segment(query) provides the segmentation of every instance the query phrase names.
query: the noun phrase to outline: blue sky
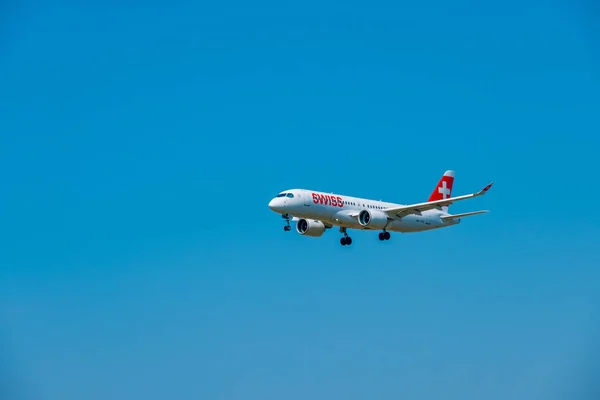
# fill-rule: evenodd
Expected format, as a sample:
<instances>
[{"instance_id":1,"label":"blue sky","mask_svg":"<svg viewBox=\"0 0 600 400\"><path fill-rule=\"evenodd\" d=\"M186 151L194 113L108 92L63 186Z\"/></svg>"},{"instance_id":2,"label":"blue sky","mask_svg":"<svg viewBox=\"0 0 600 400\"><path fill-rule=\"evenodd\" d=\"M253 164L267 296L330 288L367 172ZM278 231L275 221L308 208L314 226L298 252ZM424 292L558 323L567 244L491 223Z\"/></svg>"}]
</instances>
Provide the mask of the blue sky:
<instances>
[{"instance_id":1,"label":"blue sky","mask_svg":"<svg viewBox=\"0 0 600 400\"><path fill-rule=\"evenodd\" d=\"M265 1L246 3L233 0L220 3L165 3L82 6L59 2L12 2L3 8L0 74L0 227L0 388L8 399L307 399L504 399L595 398L600 320L598 282L600 218L595 201L600 195L598 174L600 62L596 6L583 2L428 3L427 7L408 2L307 2L290 4ZM485 197L452 206L450 211L492 210L450 229L411 235L396 234L382 244L373 233L353 232L354 245L341 248L336 230L316 239L283 232L283 220L266 207L270 198L285 188L302 187L406 203L424 201L446 169L456 170L455 194L471 193L493 180L496 184Z\"/></svg>"}]
</instances>

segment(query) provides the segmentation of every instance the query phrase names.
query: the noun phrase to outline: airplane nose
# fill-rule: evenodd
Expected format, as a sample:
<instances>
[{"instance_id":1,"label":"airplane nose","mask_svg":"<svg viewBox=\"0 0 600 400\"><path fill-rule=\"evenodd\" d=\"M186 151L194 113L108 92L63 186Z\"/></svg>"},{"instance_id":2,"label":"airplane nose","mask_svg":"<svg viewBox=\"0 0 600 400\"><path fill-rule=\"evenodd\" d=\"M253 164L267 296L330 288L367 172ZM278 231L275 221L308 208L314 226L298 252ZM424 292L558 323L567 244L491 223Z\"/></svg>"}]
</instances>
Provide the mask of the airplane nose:
<instances>
[{"instance_id":1,"label":"airplane nose","mask_svg":"<svg viewBox=\"0 0 600 400\"><path fill-rule=\"evenodd\" d=\"M269 203L269 208L274 211L277 212L282 212L282 211L284 208L284 203L281 198L273 198Z\"/></svg>"}]
</instances>

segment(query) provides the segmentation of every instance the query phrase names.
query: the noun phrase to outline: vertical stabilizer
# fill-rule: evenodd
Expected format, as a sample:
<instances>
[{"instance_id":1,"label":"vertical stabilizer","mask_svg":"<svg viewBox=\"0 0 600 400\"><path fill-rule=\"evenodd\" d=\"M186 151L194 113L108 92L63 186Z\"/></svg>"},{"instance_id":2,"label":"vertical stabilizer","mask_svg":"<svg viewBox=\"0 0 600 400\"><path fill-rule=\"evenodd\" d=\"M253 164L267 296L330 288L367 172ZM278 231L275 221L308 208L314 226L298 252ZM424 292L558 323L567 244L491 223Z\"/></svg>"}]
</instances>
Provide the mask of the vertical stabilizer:
<instances>
[{"instance_id":1,"label":"vertical stabilizer","mask_svg":"<svg viewBox=\"0 0 600 400\"><path fill-rule=\"evenodd\" d=\"M428 201L433 201L446 199L451 197L455 174L453 170L447 170L443 175L435 188L429 197ZM448 208L449 207L445 206L441 208L447 213Z\"/></svg>"}]
</instances>

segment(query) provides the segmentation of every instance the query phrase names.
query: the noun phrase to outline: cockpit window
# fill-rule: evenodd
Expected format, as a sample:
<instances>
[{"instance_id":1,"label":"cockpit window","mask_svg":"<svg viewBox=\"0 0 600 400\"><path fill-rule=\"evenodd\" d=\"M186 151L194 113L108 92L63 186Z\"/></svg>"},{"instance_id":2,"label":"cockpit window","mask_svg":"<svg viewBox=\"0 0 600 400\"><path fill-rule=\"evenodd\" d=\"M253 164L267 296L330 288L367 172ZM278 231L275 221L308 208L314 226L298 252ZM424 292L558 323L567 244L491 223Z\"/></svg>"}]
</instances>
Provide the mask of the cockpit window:
<instances>
[{"instance_id":1,"label":"cockpit window","mask_svg":"<svg viewBox=\"0 0 600 400\"><path fill-rule=\"evenodd\" d=\"M295 196L291 193L287 193L287 197L289 198L293 198Z\"/></svg>"},{"instance_id":2,"label":"cockpit window","mask_svg":"<svg viewBox=\"0 0 600 400\"><path fill-rule=\"evenodd\" d=\"M276 196L277 197L285 197L286 195L286 193L281 193Z\"/></svg>"}]
</instances>

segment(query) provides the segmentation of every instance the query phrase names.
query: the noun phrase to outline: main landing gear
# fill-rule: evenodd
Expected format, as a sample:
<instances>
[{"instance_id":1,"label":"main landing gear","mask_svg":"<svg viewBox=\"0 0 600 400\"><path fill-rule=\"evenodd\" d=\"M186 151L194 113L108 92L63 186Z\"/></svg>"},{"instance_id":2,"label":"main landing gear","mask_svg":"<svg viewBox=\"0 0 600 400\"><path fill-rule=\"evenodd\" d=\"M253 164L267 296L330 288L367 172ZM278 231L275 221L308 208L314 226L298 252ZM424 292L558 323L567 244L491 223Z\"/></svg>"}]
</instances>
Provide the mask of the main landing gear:
<instances>
[{"instance_id":1,"label":"main landing gear","mask_svg":"<svg viewBox=\"0 0 600 400\"><path fill-rule=\"evenodd\" d=\"M384 231L379 233L379 240L381 241L385 240L389 240L390 238L390 233L384 230Z\"/></svg>"},{"instance_id":2,"label":"main landing gear","mask_svg":"<svg viewBox=\"0 0 600 400\"><path fill-rule=\"evenodd\" d=\"M285 214L281 216L286 220L286 225L284 227L284 231L288 232L289 231L291 230L290 222L291 216L290 218L289 214Z\"/></svg>"},{"instance_id":3,"label":"main landing gear","mask_svg":"<svg viewBox=\"0 0 600 400\"><path fill-rule=\"evenodd\" d=\"M340 230L344 235L340 240L340 244L343 246L352 244L352 238L347 235L346 228L342 227L341 226Z\"/></svg>"}]
</instances>

